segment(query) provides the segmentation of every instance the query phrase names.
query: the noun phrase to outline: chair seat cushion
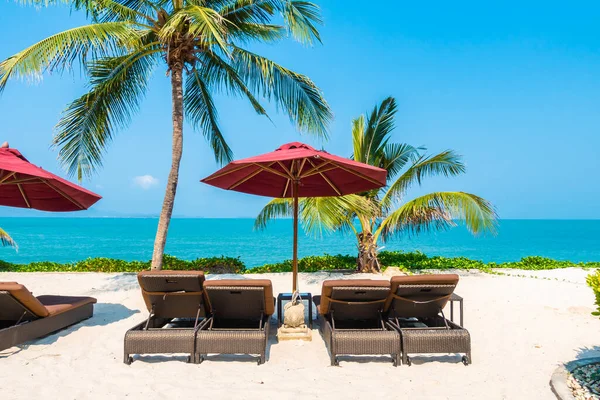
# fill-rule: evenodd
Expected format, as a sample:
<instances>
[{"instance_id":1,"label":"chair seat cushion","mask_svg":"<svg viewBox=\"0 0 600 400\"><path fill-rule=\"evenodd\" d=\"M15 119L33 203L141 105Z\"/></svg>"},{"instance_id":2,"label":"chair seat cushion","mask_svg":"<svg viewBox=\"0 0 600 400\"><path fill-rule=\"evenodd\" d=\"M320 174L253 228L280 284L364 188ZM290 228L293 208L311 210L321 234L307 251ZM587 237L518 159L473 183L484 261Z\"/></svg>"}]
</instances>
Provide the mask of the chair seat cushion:
<instances>
[{"instance_id":1,"label":"chair seat cushion","mask_svg":"<svg viewBox=\"0 0 600 400\"><path fill-rule=\"evenodd\" d=\"M265 315L272 315L274 312L273 289L271 280L265 279L214 279L204 281L204 288L209 290L216 287L253 287L264 288ZM210 297L208 293L206 293L206 297ZM210 305L210 298L208 302Z\"/></svg>"},{"instance_id":2,"label":"chair seat cushion","mask_svg":"<svg viewBox=\"0 0 600 400\"><path fill-rule=\"evenodd\" d=\"M358 279L349 279L347 280L327 280L323 281L321 295L320 297L314 296L313 298L315 302L318 302L317 307L318 313L324 315L329 312L330 304L329 299L332 295L334 288L364 287L367 288L382 288L389 289L390 285L390 281L384 280Z\"/></svg>"},{"instance_id":3,"label":"chair seat cushion","mask_svg":"<svg viewBox=\"0 0 600 400\"><path fill-rule=\"evenodd\" d=\"M48 312L50 316L56 315L75 308L83 306L87 304L92 304L96 303L96 298L88 297L62 296L44 295L36 298L45 307Z\"/></svg>"}]
</instances>

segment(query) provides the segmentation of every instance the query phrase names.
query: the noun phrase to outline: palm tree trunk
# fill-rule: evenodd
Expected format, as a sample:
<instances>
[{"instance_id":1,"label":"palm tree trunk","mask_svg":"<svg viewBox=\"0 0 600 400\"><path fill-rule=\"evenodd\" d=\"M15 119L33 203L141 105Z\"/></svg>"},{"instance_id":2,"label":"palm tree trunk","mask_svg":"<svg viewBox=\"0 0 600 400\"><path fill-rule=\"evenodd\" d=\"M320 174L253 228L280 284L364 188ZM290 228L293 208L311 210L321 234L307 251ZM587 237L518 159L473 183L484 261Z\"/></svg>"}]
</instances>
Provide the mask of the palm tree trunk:
<instances>
[{"instance_id":1,"label":"palm tree trunk","mask_svg":"<svg viewBox=\"0 0 600 400\"><path fill-rule=\"evenodd\" d=\"M381 271L380 265L377 254L377 244L375 243L373 235L369 232L365 232L363 231L357 235L358 241L358 247L359 253L357 259L357 271L364 273L377 273Z\"/></svg>"},{"instance_id":2,"label":"palm tree trunk","mask_svg":"<svg viewBox=\"0 0 600 400\"><path fill-rule=\"evenodd\" d=\"M173 209L178 181L179 170L183 147L183 93L182 80L183 68L181 63L176 62L171 67L172 101L172 118L173 122L172 145L172 164L167 183L166 191L160 216L155 240L151 266L152 270L158 270L162 269L163 257L168 231Z\"/></svg>"}]
</instances>

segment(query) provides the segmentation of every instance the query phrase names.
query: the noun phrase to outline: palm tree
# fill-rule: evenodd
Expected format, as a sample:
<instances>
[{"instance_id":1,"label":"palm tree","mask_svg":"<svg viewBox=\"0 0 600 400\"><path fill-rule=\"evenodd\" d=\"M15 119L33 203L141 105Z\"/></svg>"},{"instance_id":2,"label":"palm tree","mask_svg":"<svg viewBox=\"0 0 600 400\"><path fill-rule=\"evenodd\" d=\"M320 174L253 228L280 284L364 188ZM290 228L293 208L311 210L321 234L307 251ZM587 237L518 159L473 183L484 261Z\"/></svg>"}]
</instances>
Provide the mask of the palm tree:
<instances>
[{"instance_id":1,"label":"palm tree","mask_svg":"<svg viewBox=\"0 0 600 400\"><path fill-rule=\"evenodd\" d=\"M59 158L69 173L80 180L101 166L103 155L115 132L126 127L145 94L153 69L162 63L170 77L172 92L172 161L153 251L152 268L160 270L178 182L179 167L182 154L184 116L191 125L203 133L212 149L217 162L226 163L232 159L232 152L218 124L218 113L213 100L214 93L226 93L247 99L258 114L267 115L258 98L271 99L287 114L298 129L324 137L332 114L320 91L311 80L243 47L256 42L273 43L289 36L306 45L321 41L317 27L321 22L318 6L308 2L292 0L20 0L32 4L68 3L76 10L85 11L92 23L50 36L0 63L0 92L10 78L27 77L39 78L45 72L64 72L78 61L89 76L89 92L69 104L57 125L53 143L59 150Z\"/></svg>"},{"instance_id":2,"label":"palm tree","mask_svg":"<svg viewBox=\"0 0 600 400\"><path fill-rule=\"evenodd\" d=\"M433 155L421 154L425 149L406 144L390 142L397 107L394 98L388 97L368 115L362 116L352 121L353 156L354 160L386 169L388 174L386 187L362 194L316 199L300 199L300 215L304 228L310 232L317 232L322 229L335 230L352 230L358 239L357 269L362 272L380 272L380 265L377 256L378 242L402 233L415 234L427 230L448 228L456 225L456 220L464 220L466 227L474 234L496 231L496 214L490 202L473 194L462 192L434 192L406 201L408 189L428 177L439 175L447 177L459 175L466 171L460 156L450 150ZM267 204L256 219L255 228L263 229L271 219L290 215L289 199L275 199Z\"/></svg>"}]
</instances>

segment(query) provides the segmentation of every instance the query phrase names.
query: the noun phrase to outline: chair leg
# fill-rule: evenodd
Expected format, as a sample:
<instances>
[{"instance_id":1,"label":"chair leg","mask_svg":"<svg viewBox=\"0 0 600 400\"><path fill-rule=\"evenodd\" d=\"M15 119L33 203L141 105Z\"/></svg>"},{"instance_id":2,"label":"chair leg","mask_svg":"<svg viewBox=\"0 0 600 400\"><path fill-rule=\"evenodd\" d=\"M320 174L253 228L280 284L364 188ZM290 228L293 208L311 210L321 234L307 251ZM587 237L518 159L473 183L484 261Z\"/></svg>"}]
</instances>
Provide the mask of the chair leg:
<instances>
[{"instance_id":1,"label":"chair leg","mask_svg":"<svg viewBox=\"0 0 600 400\"><path fill-rule=\"evenodd\" d=\"M133 363L133 358L128 354L124 354L124 363L127 365L131 365L132 361Z\"/></svg>"},{"instance_id":2,"label":"chair leg","mask_svg":"<svg viewBox=\"0 0 600 400\"><path fill-rule=\"evenodd\" d=\"M330 356L330 360L331 366L339 366L339 362L337 358L335 353L332 351Z\"/></svg>"},{"instance_id":3,"label":"chair leg","mask_svg":"<svg viewBox=\"0 0 600 400\"><path fill-rule=\"evenodd\" d=\"M463 356L462 360L465 365L469 365L472 364L472 357L471 352L467 352L465 356ZM466 361L465 359L466 357Z\"/></svg>"}]
</instances>

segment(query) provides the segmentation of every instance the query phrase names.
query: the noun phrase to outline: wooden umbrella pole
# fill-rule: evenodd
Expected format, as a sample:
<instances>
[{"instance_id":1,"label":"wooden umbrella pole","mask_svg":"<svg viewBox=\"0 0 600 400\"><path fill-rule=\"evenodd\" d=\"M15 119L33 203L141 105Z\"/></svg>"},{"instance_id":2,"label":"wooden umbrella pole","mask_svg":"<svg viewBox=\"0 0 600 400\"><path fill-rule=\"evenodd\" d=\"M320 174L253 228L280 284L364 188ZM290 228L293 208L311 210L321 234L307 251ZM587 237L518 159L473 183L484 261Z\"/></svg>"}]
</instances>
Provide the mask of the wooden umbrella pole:
<instances>
[{"instance_id":1,"label":"wooden umbrella pole","mask_svg":"<svg viewBox=\"0 0 600 400\"><path fill-rule=\"evenodd\" d=\"M298 180L294 180L293 187L293 209L294 214L293 221L294 226L293 229L293 292L296 292L297 288L298 264L297 250L298 244Z\"/></svg>"}]
</instances>

